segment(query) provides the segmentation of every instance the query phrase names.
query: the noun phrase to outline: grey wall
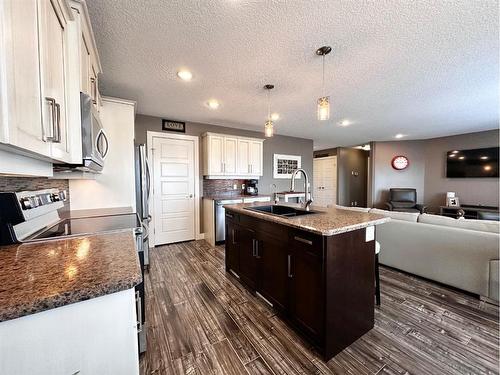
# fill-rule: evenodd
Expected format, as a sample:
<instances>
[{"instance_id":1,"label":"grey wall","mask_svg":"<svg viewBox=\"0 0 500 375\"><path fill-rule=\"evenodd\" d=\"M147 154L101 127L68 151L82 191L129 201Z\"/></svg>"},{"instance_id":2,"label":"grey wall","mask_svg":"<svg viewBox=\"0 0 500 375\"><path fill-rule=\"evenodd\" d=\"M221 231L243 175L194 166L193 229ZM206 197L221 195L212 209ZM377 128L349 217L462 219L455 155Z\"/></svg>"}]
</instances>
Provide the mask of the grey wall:
<instances>
[{"instance_id":1,"label":"grey wall","mask_svg":"<svg viewBox=\"0 0 500 375\"><path fill-rule=\"evenodd\" d=\"M456 192L461 204L481 204L499 207L499 178L446 178L446 152L453 150L493 147L499 147L499 130L488 131L434 139L426 141L425 156L426 154L425 177L425 203L434 208L444 204L446 191L452 191Z\"/></svg>"},{"instance_id":2,"label":"grey wall","mask_svg":"<svg viewBox=\"0 0 500 375\"><path fill-rule=\"evenodd\" d=\"M417 188L417 198L419 203L424 202L425 186L425 167L426 161L423 141L398 141L396 142L374 142L372 146L373 163L372 180L372 194L373 206L383 208L385 203L388 199L388 192L391 187L412 188ZM409 158L409 165L406 169L399 171L392 168L391 161L395 155L403 155Z\"/></svg>"},{"instance_id":3,"label":"grey wall","mask_svg":"<svg viewBox=\"0 0 500 375\"><path fill-rule=\"evenodd\" d=\"M273 154L279 154L302 155L302 166L311 177L311 186L313 169L312 165L313 153L313 140L284 136L276 135L264 141L263 154L263 175L259 181L259 192L266 194L271 193L270 184L276 184L278 191L289 190L289 180L277 179L273 179ZM186 134L198 136L206 132L210 132L260 138L264 138L263 133L213 125L209 124L193 123L188 122L186 125ZM161 132L162 123L161 118L143 115L137 115L135 123L135 143L146 143L148 130ZM303 190L299 182L298 189ZM201 149L200 151L200 158L202 158Z\"/></svg>"},{"instance_id":4,"label":"grey wall","mask_svg":"<svg viewBox=\"0 0 500 375\"><path fill-rule=\"evenodd\" d=\"M369 152L363 150L351 148L337 148L337 201L339 205L346 206L351 206L356 205L360 207L367 207L367 195L368 183L367 179L368 173L368 160ZM358 173L357 177L352 175L353 171Z\"/></svg>"},{"instance_id":5,"label":"grey wall","mask_svg":"<svg viewBox=\"0 0 500 375\"><path fill-rule=\"evenodd\" d=\"M446 151L489 147L499 147L499 130L487 131L425 140L413 141L373 142L373 173L372 177L374 206L381 207L387 199L389 187L405 187L416 188L419 203L425 203L431 212L438 212L439 206L445 204L445 195L447 191L454 191L460 199L461 204L477 204L499 206L499 178L446 178ZM409 167L402 171L397 171L392 168L391 163L392 158L397 155L404 155L408 157L410 162Z\"/></svg>"}]
</instances>

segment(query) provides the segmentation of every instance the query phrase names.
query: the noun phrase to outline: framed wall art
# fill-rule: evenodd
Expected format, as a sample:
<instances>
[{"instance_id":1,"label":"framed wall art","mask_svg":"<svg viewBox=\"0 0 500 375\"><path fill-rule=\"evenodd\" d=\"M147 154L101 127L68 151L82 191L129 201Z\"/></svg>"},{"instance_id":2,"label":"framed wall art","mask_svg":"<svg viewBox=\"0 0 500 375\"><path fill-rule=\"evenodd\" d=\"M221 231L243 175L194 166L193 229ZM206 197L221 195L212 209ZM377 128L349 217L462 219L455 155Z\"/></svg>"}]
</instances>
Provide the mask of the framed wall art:
<instances>
[{"instance_id":1,"label":"framed wall art","mask_svg":"<svg viewBox=\"0 0 500 375\"><path fill-rule=\"evenodd\" d=\"M273 178L278 179L290 179L294 170L301 168L301 156L297 155L274 154ZM300 174L297 178L301 178Z\"/></svg>"}]
</instances>

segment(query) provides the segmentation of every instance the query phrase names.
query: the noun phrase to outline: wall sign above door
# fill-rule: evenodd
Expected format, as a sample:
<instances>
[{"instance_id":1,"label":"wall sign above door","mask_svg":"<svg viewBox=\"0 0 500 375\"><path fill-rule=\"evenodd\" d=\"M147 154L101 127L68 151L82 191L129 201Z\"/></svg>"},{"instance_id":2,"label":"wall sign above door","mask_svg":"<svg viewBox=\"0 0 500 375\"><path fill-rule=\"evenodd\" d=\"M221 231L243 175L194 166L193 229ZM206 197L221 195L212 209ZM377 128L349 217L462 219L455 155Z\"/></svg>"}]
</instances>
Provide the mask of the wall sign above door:
<instances>
[{"instance_id":1,"label":"wall sign above door","mask_svg":"<svg viewBox=\"0 0 500 375\"><path fill-rule=\"evenodd\" d=\"M164 119L162 119L162 130L165 131L169 131L185 133L186 127L186 126L185 122L181 122Z\"/></svg>"}]
</instances>

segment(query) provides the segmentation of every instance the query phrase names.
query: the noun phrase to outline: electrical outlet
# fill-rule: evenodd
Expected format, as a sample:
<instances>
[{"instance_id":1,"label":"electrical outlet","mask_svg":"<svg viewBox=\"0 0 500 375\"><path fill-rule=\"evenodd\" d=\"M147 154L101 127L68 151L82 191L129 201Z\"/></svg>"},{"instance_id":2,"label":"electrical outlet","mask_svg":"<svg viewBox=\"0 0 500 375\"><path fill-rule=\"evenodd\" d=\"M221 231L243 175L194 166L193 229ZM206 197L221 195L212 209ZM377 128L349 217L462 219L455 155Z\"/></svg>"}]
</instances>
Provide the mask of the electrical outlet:
<instances>
[{"instance_id":1,"label":"electrical outlet","mask_svg":"<svg viewBox=\"0 0 500 375\"><path fill-rule=\"evenodd\" d=\"M237 184L233 184L233 190L237 190Z\"/></svg>"}]
</instances>

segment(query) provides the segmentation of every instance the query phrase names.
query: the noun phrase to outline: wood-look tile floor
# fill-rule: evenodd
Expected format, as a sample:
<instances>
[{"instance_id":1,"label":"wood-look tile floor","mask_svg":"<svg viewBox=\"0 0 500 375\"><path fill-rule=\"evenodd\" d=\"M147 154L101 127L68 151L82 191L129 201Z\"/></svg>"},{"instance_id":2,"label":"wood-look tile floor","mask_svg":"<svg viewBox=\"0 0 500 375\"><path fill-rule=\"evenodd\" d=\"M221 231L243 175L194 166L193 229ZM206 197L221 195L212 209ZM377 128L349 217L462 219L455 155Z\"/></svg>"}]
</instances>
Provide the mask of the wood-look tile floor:
<instances>
[{"instance_id":1,"label":"wood-look tile floor","mask_svg":"<svg viewBox=\"0 0 500 375\"><path fill-rule=\"evenodd\" d=\"M375 328L327 363L321 360L312 348L296 334L263 302L249 292L224 270L224 247L211 247L203 240L153 248L150 255L150 269L146 276L147 309L146 314L148 325L147 352L140 357L141 374L393 374L499 374L499 337L498 308L465 294L382 267L381 272L382 306L375 311Z\"/></svg>"}]
</instances>

